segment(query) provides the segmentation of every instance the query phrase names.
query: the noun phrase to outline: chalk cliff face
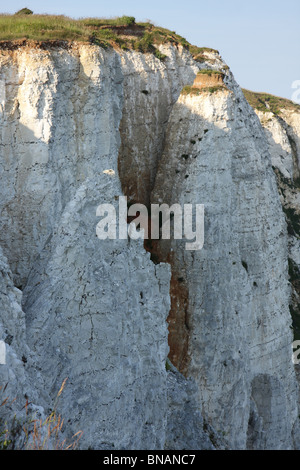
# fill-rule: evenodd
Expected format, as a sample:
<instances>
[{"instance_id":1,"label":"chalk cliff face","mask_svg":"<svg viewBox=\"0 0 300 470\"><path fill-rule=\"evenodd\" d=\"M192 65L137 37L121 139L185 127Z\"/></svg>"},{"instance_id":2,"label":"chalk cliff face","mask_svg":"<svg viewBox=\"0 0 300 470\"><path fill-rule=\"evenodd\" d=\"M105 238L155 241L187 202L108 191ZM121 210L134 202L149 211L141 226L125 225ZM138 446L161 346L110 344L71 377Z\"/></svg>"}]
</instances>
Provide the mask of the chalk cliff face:
<instances>
[{"instance_id":1,"label":"chalk cliff face","mask_svg":"<svg viewBox=\"0 0 300 470\"><path fill-rule=\"evenodd\" d=\"M27 366L32 385L39 390L41 404L48 409L64 378L68 377L68 388L61 402L61 413L70 419L70 429L85 429L81 444L86 447L162 448L165 434L155 431L164 428L166 401L166 378L165 363L168 351L166 318L169 307L169 270L167 266L155 266L142 246L122 240L100 241L96 236L96 207L107 202L116 204L121 191L117 170L117 160L120 137L118 131L122 111L121 72L119 57L113 52L105 53L96 47L83 47L74 53L64 51L42 52L27 50L5 59L1 77L5 84L2 120L3 169L1 186L3 190L1 228L1 242L9 260L16 286L23 290L22 303L26 326L26 341L34 356ZM8 325L7 331L14 336Z\"/></svg>"},{"instance_id":2,"label":"chalk cliff face","mask_svg":"<svg viewBox=\"0 0 300 470\"><path fill-rule=\"evenodd\" d=\"M188 374L194 376L199 386L199 396L204 412L210 416L213 424L226 433L234 447L287 447L290 438L292 422L296 419L293 407L295 387L290 356L291 344L290 317L286 301L288 297L286 235L284 220L268 153L259 123L238 90L228 81L231 90L180 96L170 116L163 155L160 162L152 198L153 202L165 201L170 204L178 200L182 203L202 202L205 206L205 244L201 251L192 252L176 249L175 242L162 248L162 255L172 253L171 266L175 275L182 278L187 290L188 304L182 313L185 319L181 323L187 329L186 352L179 357L176 338L179 311L171 311L170 320L175 322L172 340L171 359ZM169 187L163 183L166 174L173 175L173 185ZM284 415L285 428L278 432L278 425ZM263 438L261 425L267 432Z\"/></svg>"},{"instance_id":3,"label":"chalk cliff face","mask_svg":"<svg viewBox=\"0 0 300 470\"><path fill-rule=\"evenodd\" d=\"M279 160L259 121L219 54L206 52L207 61L197 62L184 47L159 46L166 58L162 61L153 55L129 51L104 50L97 46L74 44L68 48L2 50L0 57L0 172L1 190L0 205L1 285L0 336L7 344L7 365L0 365L1 379L19 394L14 406L22 406L22 397L28 397L46 415L65 377L69 377L58 406L67 423L66 436L83 429L81 448L131 449L196 448L293 448L298 446L298 391L292 360L292 321L289 309L291 294L288 269L288 234L272 164L288 178L295 176L295 154L287 146L286 154ZM118 208L118 197L126 194L130 203L205 204L205 241L202 251L185 251L185 242L148 240L144 248L142 240L99 240L96 235L96 207L107 202ZM223 86L180 93L188 85L192 85L199 69L208 68L219 70L224 78ZM286 115L285 121L299 137L299 119ZM173 366L165 369L168 354Z\"/></svg>"},{"instance_id":4,"label":"chalk cliff face","mask_svg":"<svg viewBox=\"0 0 300 470\"><path fill-rule=\"evenodd\" d=\"M264 129L267 139L271 156L272 163L277 179L279 193L286 219L288 228L288 247L289 269L289 277L292 288L292 295L290 299L290 310L292 315L295 339L300 339L300 287L299 283L300 269L300 226L299 222L300 210L300 106L293 105L291 102L287 108L280 106L276 114L270 110L262 111L255 109Z\"/></svg>"}]
</instances>

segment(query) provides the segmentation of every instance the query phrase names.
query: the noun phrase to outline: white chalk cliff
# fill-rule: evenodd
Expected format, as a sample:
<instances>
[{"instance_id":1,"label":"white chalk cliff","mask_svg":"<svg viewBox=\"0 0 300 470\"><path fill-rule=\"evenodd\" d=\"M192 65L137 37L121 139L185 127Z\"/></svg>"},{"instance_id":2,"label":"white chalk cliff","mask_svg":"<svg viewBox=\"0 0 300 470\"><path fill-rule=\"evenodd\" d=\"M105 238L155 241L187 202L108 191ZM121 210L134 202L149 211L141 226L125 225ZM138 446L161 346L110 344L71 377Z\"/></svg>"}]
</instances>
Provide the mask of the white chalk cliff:
<instances>
[{"instance_id":1,"label":"white chalk cliff","mask_svg":"<svg viewBox=\"0 0 300 470\"><path fill-rule=\"evenodd\" d=\"M266 135L270 151L272 164L277 180L278 189L288 228L288 246L289 278L292 290L289 306L292 316L295 339L299 340L300 336L300 286L299 282L300 274L300 164L300 105L295 105L291 102L284 106L279 100L279 104L275 110L267 109L263 111L259 109L255 109L263 127Z\"/></svg>"},{"instance_id":2,"label":"white chalk cliff","mask_svg":"<svg viewBox=\"0 0 300 470\"><path fill-rule=\"evenodd\" d=\"M265 130L222 58L215 52L205 52L207 61L197 62L185 48L168 45L159 46L166 58L160 61L153 54L100 48L95 45L74 44L70 47L37 48L26 46L0 52L0 339L6 342L6 365L0 365L0 386L8 382L7 393L16 398L12 412L21 410L27 397L39 413L47 415L64 379L68 378L57 407L67 423L63 432L69 437L82 429L80 448L107 449L288 449L299 448L298 387L292 357L293 330L289 305L297 294L289 279L289 257L300 267L299 236L289 236L274 167L288 180L299 176L300 114L287 112L280 122L272 115ZM96 207L106 202L117 206L119 195L140 203L205 204L205 239L202 251L187 251L183 242L161 241L144 246L142 240L100 240L96 235ZM199 69L216 69L224 74L224 86L194 92L183 88L193 83ZM299 192L295 189L290 197L299 208ZM283 120L294 135L292 145Z\"/></svg>"}]
</instances>

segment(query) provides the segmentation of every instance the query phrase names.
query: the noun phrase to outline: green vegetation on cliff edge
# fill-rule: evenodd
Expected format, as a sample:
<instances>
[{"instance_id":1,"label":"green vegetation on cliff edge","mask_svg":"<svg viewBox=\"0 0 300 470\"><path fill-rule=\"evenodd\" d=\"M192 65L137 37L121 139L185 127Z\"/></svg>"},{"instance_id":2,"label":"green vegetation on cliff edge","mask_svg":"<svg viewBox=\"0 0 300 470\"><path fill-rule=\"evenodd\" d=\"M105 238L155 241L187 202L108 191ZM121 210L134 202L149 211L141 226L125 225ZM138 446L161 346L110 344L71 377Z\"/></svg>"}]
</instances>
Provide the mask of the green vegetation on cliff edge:
<instances>
[{"instance_id":1,"label":"green vegetation on cliff edge","mask_svg":"<svg viewBox=\"0 0 300 470\"><path fill-rule=\"evenodd\" d=\"M42 44L60 41L73 42L82 42L107 47L136 50L142 52L151 52L161 59L165 57L156 49L157 45L168 43L185 47L195 56L201 57L208 52L218 52L212 49L190 45L187 40L173 31L148 23L136 23L134 17L124 16L112 19L94 18L73 19L62 15L38 15L22 12L27 9L22 9L14 15L0 14L0 48L5 49L14 48L20 40L24 45L32 40Z\"/></svg>"},{"instance_id":2,"label":"green vegetation on cliff edge","mask_svg":"<svg viewBox=\"0 0 300 470\"><path fill-rule=\"evenodd\" d=\"M276 115L280 114L280 110L282 109L294 111L300 111L300 105L293 102L293 101L283 98L272 95L271 94L254 92L244 89L242 89L246 99L251 106L255 109L264 113L271 112Z\"/></svg>"}]
</instances>

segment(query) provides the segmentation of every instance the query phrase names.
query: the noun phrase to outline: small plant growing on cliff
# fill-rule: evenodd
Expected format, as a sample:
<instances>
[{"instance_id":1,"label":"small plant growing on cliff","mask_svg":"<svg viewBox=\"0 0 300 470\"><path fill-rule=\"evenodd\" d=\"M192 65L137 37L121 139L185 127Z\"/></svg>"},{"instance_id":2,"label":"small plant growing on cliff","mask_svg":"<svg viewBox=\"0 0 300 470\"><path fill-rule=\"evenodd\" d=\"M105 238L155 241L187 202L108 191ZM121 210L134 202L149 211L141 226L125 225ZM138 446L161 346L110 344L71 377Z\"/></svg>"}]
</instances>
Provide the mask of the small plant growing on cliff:
<instances>
[{"instance_id":1,"label":"small plant growing on cliff","mask_svg":"<svg viewBox=\"0 0 300 470\"><path fill-rule=\"evenodd\" d=\"M187 95L191 94L200 95L201 92L200 89L192 88L192 86L188 85L184 87L183 88L181 92L182 95Z\"/></svg>"},{"instance_id":2,"label":"small plant growing on cliff","mask_svg":"<svg viewBox=\"0 0 300 470\"><path fill-rule=\"evenodd\" d=\"M220 85L209 87L198 88L194 87L188 85L183 88L181 92L182 95L191 95L198 96L205 92L213 94L214 93L219 92L217 91L227 90L227 89L224 85Z\"/></svg>"},{"instance_id":3,"label":"small plant growing on cliff","mask_svg":"<svg viewBox=\"0 0 300 470\"><path fill-rule=\"evenodd\" d=\"M154 54L156 58L157 58L162 61L167 57L166 55L162 53L157 49L156 48L155 54Z\"/></svg>"},{"instance_id":4,"label":"small plant growing on cliff","mask_svg":"<svg viewBox=\"0 0 300 470\"><path fill-rule=\"evenodd\" d=\"M31 434L31 439L28 441L26 449L29 450L45 450L49 449L62 450L74 450L77 446L83 432L79 431L72 436L72 441L68 444L66 439L61 440L61 435L64 422L60 414L57 413L57 406L59 398L62 393L66 383L67 379L64 379L56 398L53 409L45 421L39 420L34 420L33 431Z\"/></svg>"},{"instance_id":5,"label":"small plant growing on cliff","mask_svg":"<svg viewBox=\"0 0 300 470\"><path fill-rule=\"evenodd\" d=\"M200 47L192 45L190 45L189 48L190 51L194 56L200 54L206 53L210 53L219 54L219 51L215 49L207 47Z\"/></svg>"},{"instance_id":6,"label":"small plant growing on cliff","mask_svg":"<svg viewBox=\"0 0 300 470\"><path fill-rule=\"evenodd\" d=\"M10 423L0 417L0 450L47 450L51 449L60 450L72 450L76 448L83 432L79 431L73 435L70 442L62 438L62 430L64 422L60 414L57 413L57 406L59 398L64 388L67 379L65 379L56 397L52 411L45 420L37 419L35 415L29 412L29 404L26 400L25 409L25 417L17 419L15 414ZM7 406L9 411L10 405L16 400L9 401L7 396L0 404L0 408ZM0 388L4 392L6 388L7 384L4 388Z\"/></svg>"},{"instance_id":7,"label":"small plant growing on cliff","mask_svg":"<svg viewBox=\"0 0 300 470\"><path fill-rule=\"evenodd\" d=\"M153 37L151 33L146 32L142 38L134 43L134 48L139 51L142 52L146 53L147 52L154 52L153 39Z\"/></svg>"}]
</instances>

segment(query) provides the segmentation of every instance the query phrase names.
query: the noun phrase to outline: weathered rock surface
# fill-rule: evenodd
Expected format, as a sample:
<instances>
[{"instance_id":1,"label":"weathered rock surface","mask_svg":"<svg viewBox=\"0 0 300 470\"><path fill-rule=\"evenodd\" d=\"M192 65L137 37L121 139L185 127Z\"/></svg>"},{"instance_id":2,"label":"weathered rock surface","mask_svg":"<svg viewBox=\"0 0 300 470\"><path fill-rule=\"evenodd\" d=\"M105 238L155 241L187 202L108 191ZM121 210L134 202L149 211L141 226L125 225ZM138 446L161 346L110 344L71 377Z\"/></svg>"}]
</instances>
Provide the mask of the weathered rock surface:
<instances>
[{"instance_id":1,"label":"weathered rock surface","mask_svg":"<svg viewBox=\"0 0 300 470\"><path fill-rule=\"evenodd\" d=\"M187 379L181 374L177 370L168 359L167 363L168 371L168 379L167 377L168 388L167 403L168 401L167 414L167 424L165 449L178 450L213 450L225 448L222 437L209 425L203 417L198 404L197 395L197 385L191 378Z\"/></svg>"},{"instance_id":2,"label":"weathered rock surface","mask_svg":"<svg viewBox=\"0 0 300 470\"><path fill-rule=\"evenodd\" d=\"M292 288L292 295L290 301L290 310L292 315L295 340L300 338L300 227L300 118L300 107L295 105L290 104L290 109L281 108L275 115L272 111L264 112L256 110L258 116L264 129L268 142L273 166L277 179L278 190L288 226L288 247L289 269L289 277Z\"/></svg>"},{"instance_id":3,"label":"weathered rock surface","mask_svg":"<svg viewBox=\"0 0 300 470\"><path fill-rule=\"evenodd\" d=\"M279 161L269 144L259 121L227 67L217 53L207 54L208 62L197 63L183 47L160 46L167 58L162 62L150 54L101 49L97 46L75 45L68 50L58 48L43 50L24 47L14 51L2 51L0 57L0 181L1 187L0 214L1 273L0 337L8 341L8 364L0 369L3 381L8 379L21 398L26 395L47 412L51 407L63 380L69 378L59 401L59 410L68 423L65 432L68 437L81 428L84 432L80 444L82 448L130 449L253 448L290 449L298 443L298 390L292 362L292 337L289 299L287 230L272 166L274 158ZM197 203L205 205L205 244L201 251L185 251L185 241L148 243L145 251L142 241L98 239L96 235L96 207L103 202L118 205L118 197L124 193L131 202ZM227 89L185 95L180 93L184 85L192 85L198 69L209 67L224 73ZM285 177L290 178L295 168L295 160L285 140L286 153L279 165ZM165 364L170 349L170 359L185 376L166 371ZM298 122L292 117L289 125L297 134ZM294 260L299 251L294 238Z\"/></svg>"},{"instance_id":4,"label":"weathered rock surface","mask_svg":"<svg viewBox=\"0 0 300 470\"><path fill-rule=\"evenodd\" d=\"M26 342L25 319L25 315L21 307L21 301L22 295L21 291L14 286L12 279L12 274L0 246L0 339L4 344L4 353L1 357L0 373L0 427L1 431L0 446L1 449L5 448L5 438L8 440L7 445L9 449L24 449L27 443L26 436L22 431L22 427L28 430L32 429L32 419L39 419L44 420L46 416L43 407L37 406L34 402L39 402L40 398L39 393L31 384L26 368L34 358ZM3 432L6 428L12 430L16 435L12 438L11 434L7 435ZM30 396L31 401L27 400Z\"/></svg>"},{"instance_id":5,"label":"weathered rock surface","mask_svg":"<svg viewBox=\"0 0 300 470\"><path fill-rule=\"evenodd\" d=\"M193 81L199 67L193 60L190 54L182 47L178 50L173 47L161 46L161 50L169 59L164 63L152 56L140 53L121 53L122 70L124 75L124 107L120 126L121 140L119 155L119 170L123 190L130 200L139 202L149 206L151 191L154 185L157 167L162 151L165 131L171 110L178 97L183 86Z\"/></svg>"},{"instance_id":6,"label":"weathered rock surface","mask_svg":"<svg viewBox=\"0 0 300 470\"><path fill-rule=\"evenodd\" d=\"M116 204L121 191L117 170L117 161L120 139L118 130L122 111L122 74L118 55L114 52L104 52L99 47L82 47L70 53L63 50L47 51L24 50L12 55L4 56L1 71L2 108L1 121L2 140L1 175L1 243L9 259L15 283L23 292L15 288L23 306L23 337L15 341L19 348L25 348L27 343L34 359L26 368L30 383L29 398L35 390L42 405L49 409L63 381L68 376L67 385L60 402L60 411L68 420L68 434L84 429L81 445L85 448L163 448L165 435L166 383L165 361L168 353L166 317L169 309L169 270L167 266L155 266L141 245L124 240L99 240L96 236L96 209L99 204L107 202ZM1 315L7 323L6 313L3 307Z\"/></svg>"},{"instance_id":7,"label":"weathered rock surface","mask_svg":"<svg viewBox=\"0 0 300 470\"><path fill-rule=\"evenodd\" d=\"M194 377L199 387L199 399L213 426L225 433L228 443L235 448L245 448L251 431L250 406L251 399L258 407L258 415L263 422L263 434L268 436L266 441L256 438L247 445L256 448L289 448L293 424L298 418L296 412L296 386L291 358L291 320L288 307L289 292L287 269L287 244L286 229L267 146L258 120L229 76L227 83L229 90L220 90L212 94L207 92L180 96L170 115L164 148L152 196L152 202L173 204L173 202L205 204L205 241L203 250L192 252L177 248L175 241L161 243L160 256L163 261L172 255L171 264L173 273L183 278L188 292L188 306L182 313L188 333L186 356L178 364L178 351L171 348L171 360L188 376ZM170 186L163 183L168 173L174 183ZM179 313L171 310L170 321ZM172 343L177 343L175 330ZM261 400L267 400L262 406L257 405Z\"/></svg>"}]
</instances>

